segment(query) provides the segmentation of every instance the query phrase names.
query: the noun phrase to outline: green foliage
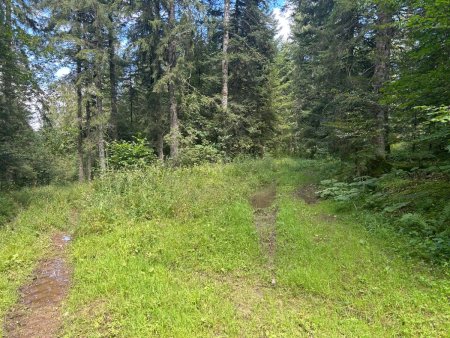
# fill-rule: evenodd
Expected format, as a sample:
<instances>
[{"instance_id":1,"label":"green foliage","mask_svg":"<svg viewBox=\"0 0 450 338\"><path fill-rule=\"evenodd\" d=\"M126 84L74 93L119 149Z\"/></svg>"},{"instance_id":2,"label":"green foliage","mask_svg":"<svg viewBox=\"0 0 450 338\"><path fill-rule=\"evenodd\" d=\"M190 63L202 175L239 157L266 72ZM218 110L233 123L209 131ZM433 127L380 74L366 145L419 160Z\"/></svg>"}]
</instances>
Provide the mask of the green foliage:
<instances>
[{"instance_id":1,"label":"green foliage","mask_svg":"<svg viewBox=\"0 0 450 338\"><path fill-rule=\"evenodd\" d=\"M134 137L133 141L114 141L109 144L108 160L109 166L113 169L120 169L141 168L150 164L156 160L156 156L154 154L152 149L148 147L148 141L144 138Z\"/></svg>"},{"instance_id":2,"label":"green foliage","mask_svg":"<svg viewBox=\"0 0 450 338\"><path fill-rule=\"evenodd\" d=\"M414 213L405 213L399 220L399 224L403 231L408 232L413 234L417 234L421 233L426 232L429 227L427 223L421 215Z\"/></svg>"},{"instance_id":3,"label":"green foliage","mask_svg":"<svg viewBox=\"0 0 450 338\"><path fill-rule=\"evenodd\" d=\"M9 195L0 194L0 227L1 227L6 223L12 220L15 215L17 214L19 206L17 204Z\"/></svg>"},{"instance_id":4,"label":"green foliage","mask_svg":"<svg viewBox=\"0 0 450 338\"><path fill-rule=\"evenodd\" d=\"M295 104L293 75L295 64L292 55L292 46L288 44L280 46L272 66L267 90L268 90L271 96L271 102L272 108L275 112L274 136L270 139L269 145L271 152L278 155L294 155L301 156L305 154L302 151L302 143L297 134L297 118L295 108Z\"/></svg>"},{"instance_id":5,"label":"green foliage","mask_svg":"<svg viewBox=\"0 0 450 338\"><path fill-rule=\"evenodd\" d=\"M180 150L188 152L179 160L187 165L233 158L244 153L259 157L266 153L298 155L310 158L335 156L352 164L356 176L379 176L389 171L392 161L407 169L444 161L449 149L448 106L448 37L445 29L447 22L440 8L448 8L448 1L333 1L289 1L294 21L292 39L286 42L275 41L275 23L267 0L238 0L231 5L228 85L229 99L228 112L223 112L220 104L222 84L221 68L223 24L223 4L219 2L204 4L174 0L174 22L168 22L169 2L139 2L122 4L95 0L88 3L67 0L23 3L13 1L4 4L0 44L1 79L0 84L0 179L9 186L72 180L80 167L89 173L100 165L102 140L129 141L135 135L146 135L150 146L162 158L167 157L170 123L168 84L173 84L178 115ZM51 70L39 62L50 54L73 70L71 74L56 81L50 78ZM43 135L30 129L29 120L31 113L28 100L31 94L44 122ZM380 138L382 128L385 132L386 154L399 143L405 146L400 155L394 151L385 162ZM167 51L173 41L177 61L169 59ZM384 39L387 54L383 62L379 46ZM129 166L128 160L119 159L111 166ZM37 78L50 89L40 92ZM389 112L382 121L376 117L379 111ZM7 4L15 14L7 20ZM384 69L383 79L376 78L379 69ZM30 147L38 142L44 149ZM128 17L130 25L121 25ZM385 13L386 23L379 22ZM128 44L119 47L119 40Z\"/></svg>"},{"instance_id":6,"label":"green foliage","mask_svg":"<svg viewBox=\"0 0 450 338\"><path fill-rule=\"evenodd\" d=\"M178 160L179 164L185 166L189 166L202 164L207 163L219 163L223 161L225 157L223 152L218 150L214 145L209 144L201 145L203 144L199 144L181 148L184 149L183 150Z\"/></svg>"},{"instance_id":7,"label":"green foliage","mask_svg":"<svg viewBox=\"0 0 450 338\"><path fill-rule=\"evenodd\" d=\"M392 213L397 211L409 205L411 203L409 202L399 202L401 203L396 203L392 205L387 205L389 206L384 207L383 212L388 213Z\"/></svg>"},{"instance_id":8,"label":"green foliage","mask_svg":"<svg viewBox=\"0 0 450 338\"><path fill-rule=\"evenodd\" d=\"M365 2L337 1L290 1L295 8L294 35L292 50L294 59L293 78L296 103L295 107L297 119L296 133L304 149L304 155L314 157L323 153L330 153L354 164L357 169L358 176L375 174L367 169L367 163L375 159L374 142L376 129L374 115L377 97L371 85L375 60L374 56L375 52L374 35L368 32L375 29L374 25L376 13L373 4Z\"/></svg>"},{"instance_id":9,"label":"green foliage","mask_svg":"<svg viewBox=\"0 0 450 338\"><path fill-rule=\"evenodd\" d=\"M320 197L326 199L328 198L333 199L336 201L349 201L358 198L361 194L370 190L375 186L376 179L371 177L365 176L354 178L353 182L349 183L343 182L339 182L334 179L324 180L320 182L322 189L317 192Z\"/></svg>"},{"instance_id":10,"label":"green foliage","mask_svg":"<svg viewBox=\"0 0 450 338\"><path fill-rule=\"evenodd\" d=\"M444 269L427 265L403 254L409 244L385 226L383 219L368 211L353 214L337 213L333 201L309 205L294 196L294 192L300 185L313 183L316 173L331 165L325 161L264 158L257 161L241 157L238 162L223 165L209 164L187 168L151 166L140 170L108 172L90 184L75 185L69 188L51 187L24 190L20 200L29 207L21 211L11 227L0 229L0 313L2 317L17 298L15 291L31 272L37 260L44 256L50 233L60 226L75 234L67 252L74 271L69 294L62 309L64 323L61 334L70 337L120 336L133 337L162 336L191 336L206 337L219 334L226 336L286 336L322 335L327 337L340 336L445 336L449 326L446 318L448 283ZM254 223L254 213L248 199L261 187L276 182L276 247L273 268L269 268L268 256L263 252Z\"/></svg>"},{"instance_id":11,"label":"green foliage","mask_svg":"<svg viewBox=\"0 0 450 338\"><path fill-rule=\"evenodd\" d=\"M338 182L334 180L325 180L320 182L324 189L318 191L319 196L323 198L332 198L337 201L346 201L355 198L359 195L359 190L356 188L350 186L350 184L343 182Z\"/></svg>"},{"instance_id":12,"label":"green foliage","mask_svg":"<svg viewBox=\"0 0 450 338\"><path fill-rule=\"evenodd\" d=\"M5 1L0 4L0 136L0 188L6 188L36 183L40 178L39 169L42 169L42 163L37 164L35 152L39 148L34 145L40 141L33 131L29 122L33 115L32 105L35 113L39 113L41 92L34 69L40 67L39 60L43 55L40 45L41 40L39 34L32 34L33 30L38 31L38 16L33 8L33 2ZM43 149L39 149L40 154Z\"/></svg>"},{"instance_id":13,"label":"green foliage","mask_svg":"<svg viewBox=\"0 0 450 338\"><path fill-rule=\"evenodd\" d=\"M450 107L448 106L433 107L429 107L425 106L426 107L415 107L428 111L429 116L432 116L432 122L437 122L446 123L450 122Z\"/></svg>"},{"instance_id":14,"label":"green foliage","mask_svg":"<svg viewBox=\"0 0 450 338\"><path fill-rule=\"evenodd\" d=\"M445 204L444 206L441 214L439 218L439 222L441 226L443 231L448 231L448 227L445 225L448 225L450 222L450 202L447 202L446 206Z\"/></svg>"},{"instance_id":15,"label":"green foliage","mask_svg":"<svg viewBox=\"0 0 450 338\"><path fill-rule=\"evenodd\" d=\"M384 93L385 101L391 105L393 130L396 130L396 139L400 139L410 145L410 155L414 157L417 152L430 154L438 159L444 158L449 155L446 150L450 142L448 119L449 90L448 83L450 72L448 65L450 39L447 33L448 23L446 16L441 14L450 9L450 4L448 0L438 1L415 1L407 2L411 15L405 16L400 25L403 35L401 52L396 59L399 65L396 75L386 87ZM415 163L422 165L420 158Z\"/></svg>"},{"instance_id":16,"label":"green foliage","mask_svg":"<svg viewBox=\"0 0 450 338\"><path fill-rule=\"evenodd\" d=\"M412 171L394 170L378 178L364 177L354 179L349 183L330 179L321 181L321 188L318 192L319 196L325 199L332 199L341 203L340 210L356 210L360 212L367 210L375 210L386 219L386 225L398 231L409 240L412 251L415 255L438 262L444 262L448 259L450 238L448 230L448 206L447 201L450 197L449 191L450 187L448 183L446 174L438 173L438 168L416 168ZM433 177L434 181L429 180Z\"/></svg>"}]
</instances>

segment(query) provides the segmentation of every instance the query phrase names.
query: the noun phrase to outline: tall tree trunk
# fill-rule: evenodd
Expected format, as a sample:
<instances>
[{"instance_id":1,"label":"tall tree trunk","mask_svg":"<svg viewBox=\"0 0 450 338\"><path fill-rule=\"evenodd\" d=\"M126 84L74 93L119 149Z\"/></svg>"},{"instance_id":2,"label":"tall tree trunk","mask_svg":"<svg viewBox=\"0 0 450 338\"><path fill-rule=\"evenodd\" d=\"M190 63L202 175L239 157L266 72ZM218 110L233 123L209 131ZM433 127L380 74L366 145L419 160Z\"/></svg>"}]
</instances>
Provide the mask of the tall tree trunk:
<instances>
[{"instance_id":1,"label":"tall tree trunk","mask_svg":"<svg viewBox=\"0 0 450 338\"><path fill-rule=\"evenodd\" d=\"M373 78L373 87L376 94L379 94L382 86L388 80L389 74L389 66L391 46L392 32L391 23L392 25L392 15L390 10L385 5L379 4L377 13L378 17L377 23L378 27L376 31L376 45L375 56L376 54L375 66ZM385 160L387 145L388 120L387 116L388 112L388 108L378 103L375 108L376 131L376 135L375 139L376 143L376 156L381 159Z\"/></svg>"},{"instance_id":2,"label":"tall tree trunk","mask_svg":"<svg viewBox=\"0 0 450 338\"><path fill-rule=\"evenodd\" d=\"M162 112L160 100L158 97L158 107L160 109L156 112L157 116L155 123L156 125L156 147L158 158L160 161L164 161L164 129L162 116Z\"/></svg>"},{"instance_id":3,"label":"tall tree trunk","mask_svg":"<svg viewBox=\"0 0 450 338\"><path fill-rule=\"evenodd\" d=\"M386 154L390 154L391 152L391 146L389 142L390 127L389 122L389 110L387 106L386 109L385 114L384 118L385 118L384 124L384 128L385 136L384 134L385 140L385 150Z\"/></svg>"},{"instance_id":4,"label":"tall tree trunk","mask_svg":"<svg viewBox=\"0 0 450 338\"><path fill-rule=\"evenodd\" d=\"M160 161L164 161L164 144L163 135L162 131L158 131L157 140L157 150L158 158Z\"/></svg>"},{"instance_id":5,"label":"tall tree trunk","mask_svg":"<svg viewBox=\"0 0 450 338\"><path fill-rule=\"evenodd\" d=\"M83 148L83 132L82 109L82 100L81 77L81 61L77 57L76 63L77 81L76 85L77 99L77 124L78 128L77 145L78 169L79 183L84 181Z\"/></svg>"},{"instance_id":6,"label":"tall tree trunk","mask_svg":"<svg viewBox=\"0 0 450 338\"><path fill-rule=\"evenodd\" d=\"M164 123L165 119L163 117L164 111L162 108L161 96L158 96L157 100L156 119L156 148L159 161L164 161L164 132L165 128ZM161 60L157 57L156 52L153 56L154 60L154 68L153 72L154 76L154 84L163 76L163 72ZM161 2L158 0L154 0L155 7L154 8L155 17L158 23L161 21ZM158 33L155 43L157 46L161 41L161 37L159 33Z\"/></svg>"},{"instance_id":7,"label":"tall tree trunk","mask_svg":"<svg viewBox=\"0 0 450 338\"><path fill-rule=\"evenodd\" d=\"M118 137L118 129L117 125L118 121L117 96L117 78L115 56L115 36L114 31L111 26L108 31L108 45L109 67L110 90L111 102L111 107L110 124L111 136L115 141ZM110 14L109 18L111 22L111 25L113 25L113 19Z\"/></svg>"},{"instance_id":8,"label":"tall tree trunk","mask_svg":"<svg viewBox=\"0 0 450 338\"><path fill-rule=\"evenodd\" d=\"M95 28L96 32L96 52L97 54L95 60L95 84L97 93L96 97L97 119L99 120L97 132L98 131L97 141L99 158L100 169L102 172L106 171L105 143L104 138L104 118L103 113L102 90L102 76L101 65L102 59L99 55L103 53L102 43L102 38L99 15L98 13L99 9L97 7L96 12L96 24Z\"/></svg>"},{"instance_id":9,"label":"tall tree trunk","mask_svg":"<svg viewBox=\"0 0 450 338\"><path fill-rule=\"evenodd\" d=\"M176 85L172 75L168 85L169 97L170 125L170 157L175 160L178 158L179 146L179 125L177 111ZM170 37L169 41L168 52L169 72L173 71L176 65L176 46L174 30L175 26L175 0L169 0L169 31Z\"/></svg>"},{"instance_id":10,"label":"tall tree trunk","mask_svg":"<svg viewBox=\"0 0 450 338\"><path fill-rule=\"evenodd\" d=\"M106 169L105 144L104 137L104 127L102 119L103 119L103 112L102 99L100 95L97 95L96 99L97 117L100 121L98 127L97 143L98 147L99 161L100 168L103 173ZM101 90L101 79L99 82L97 79L97 90ZM101 77L97 73L97 78Z\"/></svg>"},{"instance_id":11,"label":"tall tree trunk","mask_svg":"<svg viewBox=\"0 0 450 338\"><path fill-rule=\"evenodd\" d=\"M169 106L170 114L170 156L173 160L178 158L179 144L179 128L177 112L177 105L175 91L175 84L171 81L169 84L169 96L170 108Z\"/></svg>"},{"instance_id":12,"label":"tall tree trunk","mask_svg":"<svg viewBox=\"0 0 450 338\"><path fill-rule=\"evenodd\" d=\"M129 100L130 118L130 130L133 131L133 107L134 91L132 81L132 75L130 72L129 81Z\"/></svg>"},{"instance_id":13,"label":"tall tree trunk","mask_svg":"<svg viewBox=\"0 0 450 338\"><path fill-rule=\"evenodd\" d=\"M90 145L91 143L91 98L89 97L86 101L86 138L88 141L87 155L86 164L86 177L88 181L91 181L92 177L92 150Z\"/></svg>"},{"instance_id":14,"label":"tall tree trunk","mask_svg":"<svg viewBox=\"0 0 450 338\"><path fill-rule=\"evenodd\" d=\"M224 7L223 28L224 32L223 33L223 45L222 68L222 108L225 113L228 109L228 56L229 34L230 8L230 0L224 0Z\"/></svg>"}]
</instances>

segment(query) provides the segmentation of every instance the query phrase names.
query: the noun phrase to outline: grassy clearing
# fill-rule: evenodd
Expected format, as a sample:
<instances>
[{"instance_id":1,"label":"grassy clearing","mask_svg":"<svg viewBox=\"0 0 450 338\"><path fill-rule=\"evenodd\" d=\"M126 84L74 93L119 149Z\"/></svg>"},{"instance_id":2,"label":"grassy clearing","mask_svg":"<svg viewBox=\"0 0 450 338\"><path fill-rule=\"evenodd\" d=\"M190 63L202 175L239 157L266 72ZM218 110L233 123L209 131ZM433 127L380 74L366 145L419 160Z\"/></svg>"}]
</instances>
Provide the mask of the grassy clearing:
<instances>
[{"instance_id":1,"label":"grassy clearing","mask_svg":"<svg viewBox=\"0 0 450 338\"><path fill-rule=\"evenodd\" d=\"M313 336L419 336L434 337L445 336L449 331L448 276L443 268L435 268L402 255L403 240L387 230L373 214L342 214L331 201L308 205L293 195L293 191L300 185L315 181L326 164L315 161L273 160L268 159L225 165L214 165L174 170L152 168L145 172L115 174L78 189L77 197L62 196L44 204L56 215L48 222L38 222L31 226L17 220L15 230L0 230L17 234L69 223L70 211L75 205L79 215L70 254L74 270L72 288L64 310L64 336L111 337L265 336L270 337ZM262 251L254 224L249 197L260 187L277 182L277 249L275 259L276 286L272 287L267 255ZM7 275L19 270L25 277L37 255L32 253L25 268L11 267ZM45 250L44 236L33 237L27 240L40 248L39 254ZM31 206L20 215L41 214L43 209L31 210ZM10 296L0 309L6 309L15 297ZM15 285L9 282L8 293L12 295ZM2 237L10 246L14 240Z\"/></svg>"}]
</instances>

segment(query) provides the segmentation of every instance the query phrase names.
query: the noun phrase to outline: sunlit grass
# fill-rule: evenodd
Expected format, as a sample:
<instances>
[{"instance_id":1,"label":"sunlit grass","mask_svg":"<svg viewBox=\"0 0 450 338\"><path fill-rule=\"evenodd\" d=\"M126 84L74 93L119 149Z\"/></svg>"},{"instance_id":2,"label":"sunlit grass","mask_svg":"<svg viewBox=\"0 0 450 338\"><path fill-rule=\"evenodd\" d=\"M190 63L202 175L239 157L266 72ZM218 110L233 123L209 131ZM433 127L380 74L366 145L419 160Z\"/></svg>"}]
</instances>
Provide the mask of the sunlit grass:
<instances>
[{"instance_id":1,"label":"sunlit grass","mask_svg":"<svg viewBox=\"0 0 450 338\"><path fill-rule=\"evenodd\" d=\"M449 331L448 279L444 269L430 266L402 255L403 240L382 225L383 220L370 213L358 214L340 212L331 201L309 205L292 194L299 186L320 178L320 171L329 164L316 161L267 159L226 165L213 165L173 170L152 167L146 171L109 174L92 185L79 188L75 199L66 195L43 204L30 212L31 206L20 214L33 226L18 222L8 236L26 234L23 247L13 249L13 237L2 237L9 253L30 251L26 266L7 268L6 277L19 270L22 279L30 270L35 259L45 251L45 236L35 237L36 230L40 235L61 224L63 228L73 223L74 239L69 249L74 272L69 297L64 306L64 335L68 337L159 337L263 336L272 337L317 336L321 337L350 336L358 337L407 336L441 337ZM259 187L276 182L277 186L277 245L275 261L276 284L272 285L266 254L262 250L253 222L253 211L248 199ZM7 293L11 295L20 282L8 282ZM1 303L4 311L15 298L8 296L8 302ZM30 216L50 210L49 216ZM34 253L30 243L38 248Z\"/></svg>"},{"instance_id":2,"label":"sunlit grass","mask_svg":"<svg viewBox=\"0 0 450 338\"><path fill-rule=\"evenodd\" d=\"M21 207L14 220L0 227L0 318L4 318L8 310L18 300L18 289L29 277L38 259L44 256L49 245L49 235L56 229L63 229L68 230L73 227L75 220L72 212L81 189L77 186L69 187L47 187L31 189L26 189L13 193L13 197ZM3 325L0 325L0 336L2 336Z\"/></svg>"}]
</instances>

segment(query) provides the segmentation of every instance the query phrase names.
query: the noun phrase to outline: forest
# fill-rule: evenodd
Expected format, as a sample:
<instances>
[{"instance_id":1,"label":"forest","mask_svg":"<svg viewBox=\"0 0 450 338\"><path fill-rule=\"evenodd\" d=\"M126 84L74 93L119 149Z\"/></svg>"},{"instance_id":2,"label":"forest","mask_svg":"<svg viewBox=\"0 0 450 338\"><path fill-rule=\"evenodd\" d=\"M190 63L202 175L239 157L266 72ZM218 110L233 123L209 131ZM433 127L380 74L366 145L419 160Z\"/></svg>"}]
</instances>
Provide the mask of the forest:
<instances>
[{"instance_id":1,"label":"forest","mask_svg":"<svg viewBox=\"0 0 450 338\"><path fill-rule=\"evenodd\" d=\"M450 0L0 0L0 337L392 337L445 337L450 329L450 85Z\"/></svg>"}]
</instances>

